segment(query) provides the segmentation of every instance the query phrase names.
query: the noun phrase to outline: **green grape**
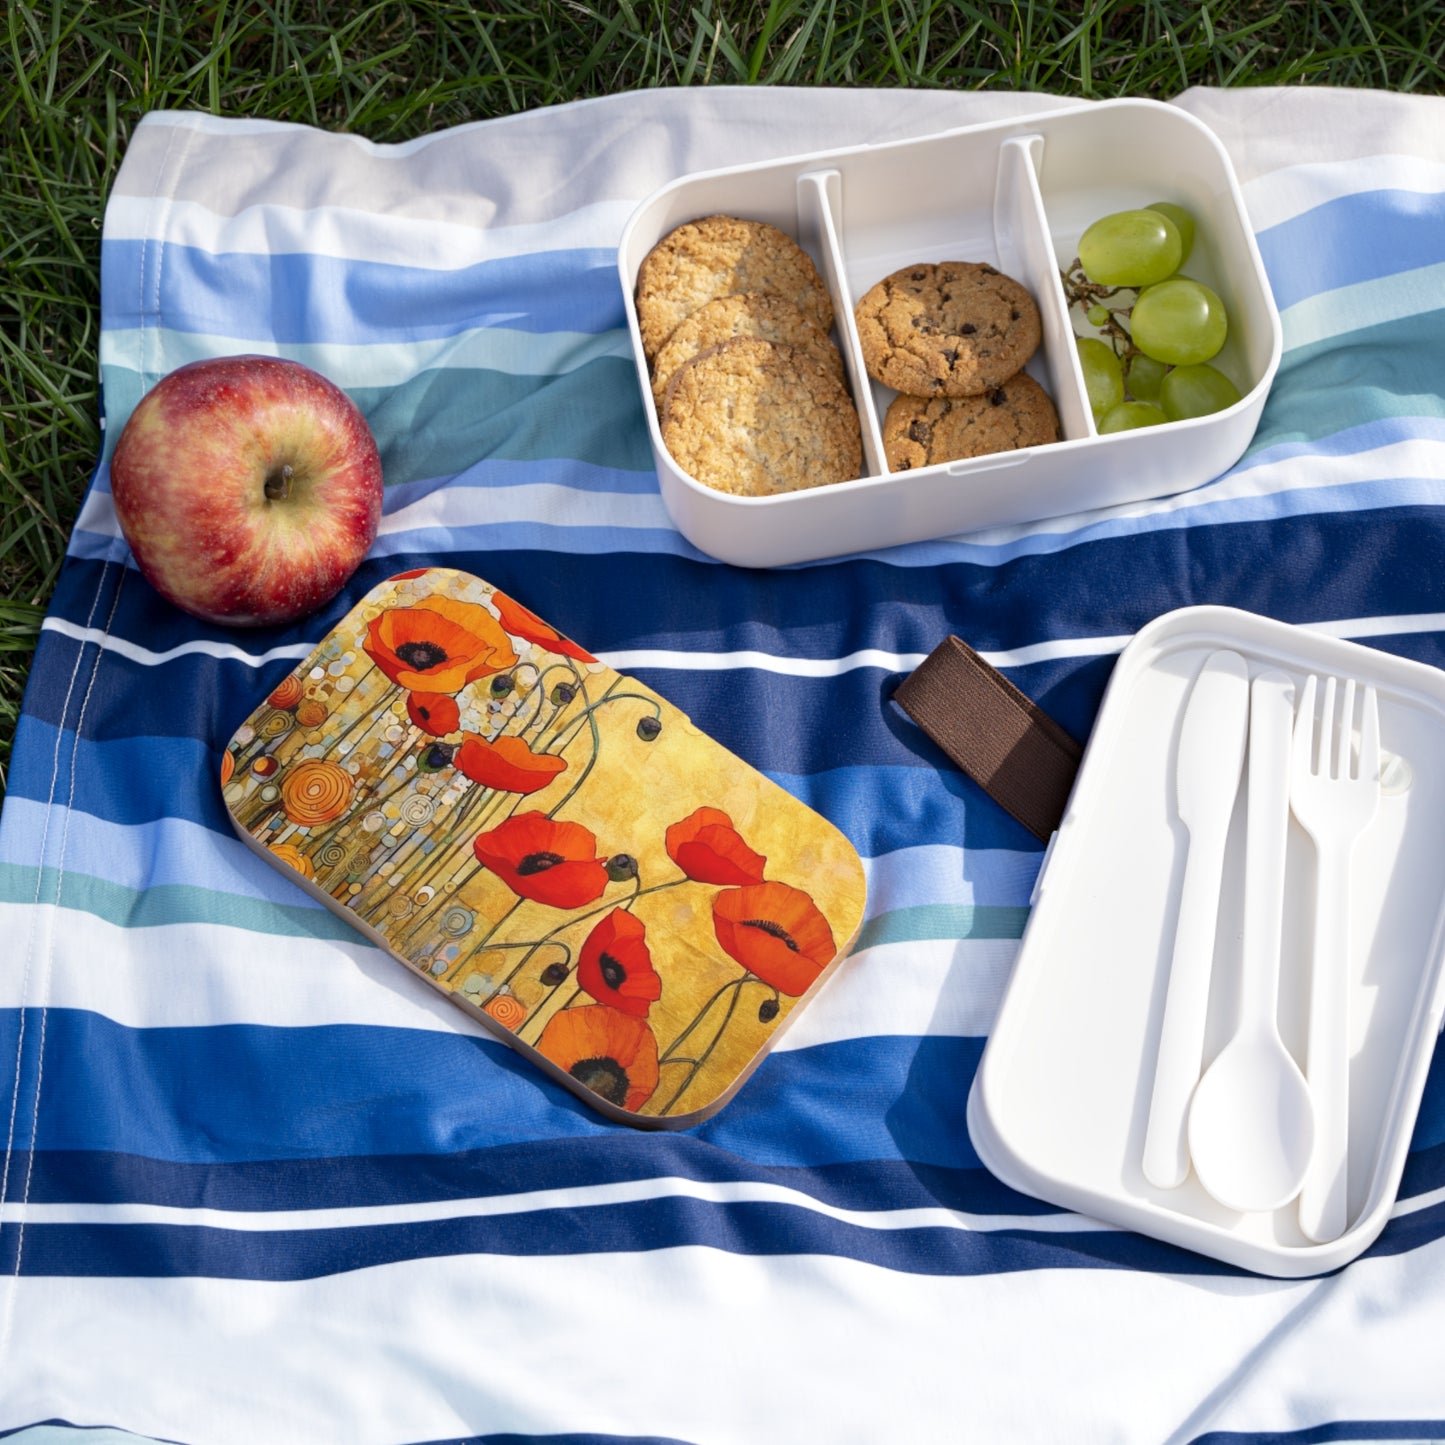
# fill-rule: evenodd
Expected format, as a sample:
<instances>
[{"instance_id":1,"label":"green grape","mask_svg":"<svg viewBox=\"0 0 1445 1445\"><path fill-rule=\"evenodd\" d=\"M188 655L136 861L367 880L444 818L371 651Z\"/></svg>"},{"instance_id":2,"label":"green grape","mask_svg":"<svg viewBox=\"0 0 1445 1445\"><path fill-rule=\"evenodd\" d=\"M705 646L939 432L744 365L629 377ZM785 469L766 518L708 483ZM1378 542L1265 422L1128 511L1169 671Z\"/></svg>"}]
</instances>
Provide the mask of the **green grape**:
<instances>
[{"instance_id":1,"label":"green grape","mask_svg":"<svg viewBox=\"0 0 1445 1445\"><path fill-rule=\"evenodd\" d=\"M1232 381L1212 366L1201 364L1176 367L1165 376L1161 389L1160 405L1171 421L1206 415L1225 409L1240 400L1240 391Z\"/></svg>"},{"instance_id":2,"label":"green grape","mask_svg":"<svg viewBox=\"0 0 1445 1445\"><path fill-rule=\"evenodd\" d=\"M1150 403L1140 402L1122 402L1106 413L1097 423L1100 434L1108 434L1166 423L1168 419L1160 408Z\"/></svg>"},{"instance_id":3,"label":"green grape","mask_svg":"<svg viewBox=\"0 0 1445 1445\"><path fill-rule=\"evenodd\" d=\"M1142 290L1132 310L1130 325L1133 342L1145 354L1168 365L1188 366L1207 361L1217 354L1226 339L1228 324L1223 302L1216 293L1203 284L1186 277L1173 277Z\"/></svg>"},{"instance_id":4,"label":"green grape","mask_svg":"<svg viewBox=\"0 0 1445 1445\"><path fill-rule=\"evenodd\" d=\"M1085 383L1092 412L1097 418L1124 400L1124 390L1121 363L1111 347L1101 340L1079 337L1076 341Z\"/></svg>"},{"instance_id":5,"label":"green grape","mask_svg":"<svg viewBox=\"0 0 1445 1445\"><path fill-rule=\"evenodd\" d=\"M1111 313L1108 308L1101 305L1094 305L1089 308L1086 314L1090 324L1099 327L1103 327L1109 319Z\"/></svg>"},{"instance_id":6,"label":"green grape","mask_svg":"<svg viewBox=\"0 0 1445 1445\"><path fill-rule=\"evenodd\" d=\"M1182 250L1180 262L1181 267L1189 258L1195 236L1195 223L1192 214L1183 207L1170 202L1159 201L1150 204L1146 209L1158 212L1173 222L1180 235Z\"/></svg>"},{"instance_id":7,"label":"green grape","mask_svg":"<svg viewBox=\"0 0 1445 1445\"><path fill-rule=\"evenodd\" d=\"M1133 400L1158 403L1162 381L1168 369L1165 365L1151 357L1136 352L1129 362L1126 374L1126 382L1128 393Z\"/></svg>"},{"instance_id":8,"label":"green grape","mask_svg":"<svg viewBox=\"0 0 1445 1445\"><path fill-rule=\"evenodd\" d=\"M1179 233L1172 220L1157 211L1142 209L1114 213L1092 223L1081 236L1078 247L1079 262L1089 279L1104 286L1143 287L1170 277L1179 267L1183 249Z\"/></svg>"}]
</instances>

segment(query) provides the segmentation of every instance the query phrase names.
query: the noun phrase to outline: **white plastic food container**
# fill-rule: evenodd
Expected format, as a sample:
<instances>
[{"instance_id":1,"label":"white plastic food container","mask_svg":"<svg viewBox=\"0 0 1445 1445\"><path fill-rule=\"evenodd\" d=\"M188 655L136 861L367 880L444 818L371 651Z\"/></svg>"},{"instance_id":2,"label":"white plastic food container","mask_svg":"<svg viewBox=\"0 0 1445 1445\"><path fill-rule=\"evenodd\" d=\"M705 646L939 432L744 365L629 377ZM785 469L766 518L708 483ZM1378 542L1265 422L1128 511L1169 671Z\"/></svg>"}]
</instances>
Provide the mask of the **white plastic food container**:
<instances>
[{"instance_id":1,"label":"white plastic food container","mask_svg":"<svg viewBox=\"0 0 1445 1445\"><path fill-rule=\"evenodd\" d=\"M618 265L663 499L678 529L702 551L742 566L782 565L1173 494L1212 479L1238 460L1252 437L1281 353L1281 327L1229 159L1214 134L1188 114L1158 102L1122 99L941 133L922 139L846 149L685 176L660 189L638 207L622 233ZM643 258L662 237L683 222L718 213L770 222L796 238L817 263L838 313L836 332L860 414L865 473L856 480L763 498L737 497L710 489L680 471L663 445L636 316L635 282ZM869 380L863 368L852 308L873 284L906 264L949 260L989 263L1027 286L1040 307L1044 341L1026 369L1054 399L1063 441L890 475L884 460L881 423L894 392ZM1242 400L1223 412L1162 426L1100 437L1093 425L1059 273L1075 257L1078 238L1093 219L1162 199L1182 204L1197 218L1197 239L1183 271L1220 293L1231 321L1229 339L1214 363L1238 384Z\"/></svg>"},{"instance_id":2,"label":"white plastic food container","mask_svg":"<svg viewBox=\"0 0 1445 1445\"><path fill-rule=\"evenodd\" d=\"M1021 948L970 1094L967 1125L984 1165L1010 1186L1068 1208L1266 1275L1303 1278L1345 1265L1378 1238L1393 1208L1445 1002L1445 672L1352 643L1227 608L1199 607L1168 613L1139 632L1116 664L1066 811L1040 875ZM1349 1022L1348 1198L1344 1233L1326 1243L1313 1243L1300 1229L1296 1202L1259 1214L1234 1212L1209 1197L1193 1171L1176 1188L1158 1188L1144 1177L1142 1161L1189 838L1178 814L1176 766L1184 707L1204 661L1217 648L1242 654L1252 675L1279 668L1293 681L1297 699L1309 673L1349 679L1377 688L1383 781L1377 812L1353 851L1346 993ZM1316 851L1294 818L1288 823L1278 1019L1283 1041L1303 1068L1309 1000ZM1217 1057L1233 1025L1238 992L1249 786L1247 760L1228 833L1204 1038L1203 1069Z\"/></svg>"}]
</instances>

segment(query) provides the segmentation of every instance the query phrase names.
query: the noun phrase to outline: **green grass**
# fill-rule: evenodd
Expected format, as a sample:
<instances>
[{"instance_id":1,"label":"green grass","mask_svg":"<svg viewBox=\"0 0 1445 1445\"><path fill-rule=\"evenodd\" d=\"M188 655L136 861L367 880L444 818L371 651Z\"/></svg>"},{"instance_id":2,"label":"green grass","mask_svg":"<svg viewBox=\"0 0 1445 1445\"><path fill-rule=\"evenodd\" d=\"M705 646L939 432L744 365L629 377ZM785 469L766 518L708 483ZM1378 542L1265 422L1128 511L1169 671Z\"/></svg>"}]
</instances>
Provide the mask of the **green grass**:
<instances>
[{"instance_id":1,"label":"green grass","mask_svg":"<svg viewBox=\"0 0 1445 1445\"><path fill-rule=\"evenodd\" d=\"M192 4L8 0L0 51L0 625L0 798L27 668L99 441L97 418L98 255L102 211L111 181L136 122L151 108L183 108L309 123L393 143L445 126L581 98L658 85L759 84L1027 89L1091 98L1129 94L1168 98L1190 85L1319 84L1445 93L1445 8L1435 0L1264 0L1233 4L1154 0L1065 5L952 3L948 0L776 0L766 3L555 0L478 0L474 6L426 0L340 5L308 0L199 0Z\"/></svg>"}]
</instances>

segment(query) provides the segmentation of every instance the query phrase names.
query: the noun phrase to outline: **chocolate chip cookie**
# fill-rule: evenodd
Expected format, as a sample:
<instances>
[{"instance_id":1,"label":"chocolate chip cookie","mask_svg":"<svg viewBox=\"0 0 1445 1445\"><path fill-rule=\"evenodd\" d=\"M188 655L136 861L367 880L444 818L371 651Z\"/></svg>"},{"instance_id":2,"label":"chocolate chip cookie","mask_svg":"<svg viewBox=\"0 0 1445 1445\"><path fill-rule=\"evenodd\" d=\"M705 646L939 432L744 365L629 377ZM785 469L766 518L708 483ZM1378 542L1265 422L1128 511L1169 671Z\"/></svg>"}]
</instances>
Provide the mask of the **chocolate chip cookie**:
<instances>
[{"instance_id":1,"label":"chocolate chip cookie","mask_svg":"<svg viewBox=\"0 0 1445 1445\"><path fill-rule=\"evenodd\" d=\"M818 486L858 476L862 460L860 426L851 398L835 374L807 351L744 335L721 343L679 367L667 389L661 427L664 441L678 466L696 480L719 491L742 496L763 496Z\"/></svg>"},{"instance_id":2,"label":"chocolate chip cookie","mask_svg":"<svg viewBox=\"0 0 1445 1445\"><path fill-rule=\"evenodd\" d=\"M783 296L765 292L745 292L713 299L682 321L659 350L653 365L652 388L655 404L661 409L668 384L679 366L705 350L738 336L749 335L803 350L816 357L842 382L845 372L840 352L814 317Z\"/></svg>"},{"instance_id":3,"label":"chocolate chip cookie","mask_svg":"<svg viewBox=\"0 0 1445 1445\"><path fill-rule=\"evenodd\" d=\"M637 315L645 353L651 362L678 324L712 299L733 293L764 291L781 295L814 317L826 333L834 321L832 302L812 260L793 239L769 223L717 215L682 224L658 242L639 267L636 288Z\"/></svg>"},{"instance_id":4,"label":"chocolate chip cookie","mask_svg":"<svg viewBox=\"0 0 1445 1445\"><path fill-rule=\"evenodd\" d=\"M904 471L943 462L1049 443L1059 440L1059 425L1054 405L1045 391L1030 376L1021 372L979 396L955 398L945 396L931 399L901 394L890 403L883 425L884 450L889 471Z\"/></svg>"},{"instance_id":5,"label":"chocolate chip cookie","mask_svg":"<svg viewBox=\"0 0 1445 1445\"><path fill-rule=\"evenodd\" d=\"M1041 342L1041 326L1037 306L1024 286L988 265L963 261L903 267L873 286L859 301L854 312L868 375L899 392L918 397L960 397L981 395L1021 370Z\"/></svg>"}]
</instances>

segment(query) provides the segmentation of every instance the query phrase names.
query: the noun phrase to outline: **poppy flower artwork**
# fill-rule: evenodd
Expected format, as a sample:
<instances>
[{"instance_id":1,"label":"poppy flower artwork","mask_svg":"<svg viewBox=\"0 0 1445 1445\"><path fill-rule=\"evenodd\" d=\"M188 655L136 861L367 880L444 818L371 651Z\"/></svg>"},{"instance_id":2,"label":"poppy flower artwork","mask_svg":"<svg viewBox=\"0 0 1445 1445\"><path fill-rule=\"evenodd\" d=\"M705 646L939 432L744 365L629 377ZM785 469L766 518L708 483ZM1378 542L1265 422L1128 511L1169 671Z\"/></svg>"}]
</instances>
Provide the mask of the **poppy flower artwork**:
<instances>
[{"instance_id":1,"label":"poppy flower artwork","mask_svg":"<svg viewBox=\"0 0 1445 1445\"><path fill-rule=\"evenodd\" d=\"M385 609L369 622L363 648L378 668L396 685L416 691L456 694L470 682L513 666L518 659L499 623L484 606L443 596L423 597L412 606Z\"/></svg>"},{"instance_id":2,"label":"poppy flower artwork","mask_svg":"<svg viewBox=\"0 0 1445 1445\"><path fill-rule=\"evenodd\" d=\"M762 882L767 860L752 850L733 826L729 815L717 808L703 807L667 829L665 836L667 853L687 877L695 881L727 885L740 885Z\"/></svg>"},{"instance_id":3,"label":"poppy flower artwork","mask_svg":"<svg viewBox=\"0 0 1445 1445\"><path fill-rule=\"evenodd\" d=\"M510 635L522 638L548 651L586 663L597 661L593 656L512 598L499 591L492 595L503 626Z\"/></svg>"},{"instance_id":4,"label":"poppy flower artwork","mask_svg":"<svg viewBox=\"0 0 1445 1445\"><path fill-rule=\"evenodd\" d=\"M538 1051L582 1085L615 1106L634 1112L650 1098L659 1081L657 1041L645 1022L615 1008L596 1004L566 1010L554 1016L545 1028L538 1043Z\"/></svg>"},{"instance_id":5,"label":"poppy flower artwork","mask_svg":"<svg viewBox=\"0 0 1445 1445\"><path fill-rule=\"evenodd\" d=\"M476 784L496 790L524 795L539 791L549 785L568 765L564 758L550 754L534 752L523 739L506 735L492 742L475 735L467 735L461 744L454 758L456 767Z\"/></svg>"},{"instance_id":6,"label":"poppy flower artwork","mask_svg":"<svg viewBox=\"0 0 1445 1445\"><path fill-rule=\"evenodd\" d=\"M785 994L796 996L806 991L837 952L831 928L808 894L777 881L720 892L713 901L713 920L717 939L726 952L748 971Z\"/></svg>"},{"instance_id":7,"label":"poppy flower artwork","mask_svg":"<svg viewBox=\"0 0 1445 1445\"><path fill-rule=\"evenodd\" d=\"M776 1036L858 934L866 887L859 855L836 827L726 750L654 691L614 670L487 581L447 568L421 566L375 586L278 687L274 682L226 744L216 784L239 836L312 899L357 924L405 967L396 988L431 987L466 1011L457 1028L484 1030L536 1064L535 1088L566 1090L610 1120L649 1127L688 1128L718 1110L754 1072ZM496 1098L470 1093L461 1108L507 1108L517 1080L499 1075Z\"/></svg>"},{"instance_id":8,"label":"poppy flower artwork","mask_svg":"<svg viewBox=\"0 0 1445 1445\"><path fill-rule=\"evenodd\" d=\"M583 826L573 822L556 822L538 811L515 815L492 831L478 835L473 846L477 859L520 897L564 909L576 909L599 898L609 883L604 860L598 857L595 837Z\"/></svg>"},{"instance_id":9,"label":"poppy flower artwork","mask_svg":"<svg viewBox=\"0 0 1445 1445\"><path fill-rule=\"evenodd\" d=\"M414 726L433 737L444 737L458 730L460 723L460 712L454 697L444 693L409 692L406 703L407 714Z\"/></svg>"},{"instance_id":10,"label":"poppy flower artwork","mask_svg":"<svg viewBox=\"0 0 1445 1445\"><path fill-rule=\"evenodd\" d=\"M615 909L592 929L581 951L577 972L577 984L594 999L637 1017L646 1017L652 1004L662 996L662 981L654 969L646 941L646 928L641 920L623 909Z\"/></svg>"}]
</instances>

